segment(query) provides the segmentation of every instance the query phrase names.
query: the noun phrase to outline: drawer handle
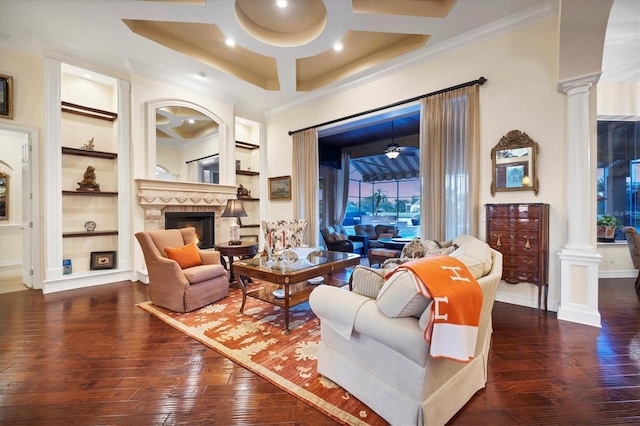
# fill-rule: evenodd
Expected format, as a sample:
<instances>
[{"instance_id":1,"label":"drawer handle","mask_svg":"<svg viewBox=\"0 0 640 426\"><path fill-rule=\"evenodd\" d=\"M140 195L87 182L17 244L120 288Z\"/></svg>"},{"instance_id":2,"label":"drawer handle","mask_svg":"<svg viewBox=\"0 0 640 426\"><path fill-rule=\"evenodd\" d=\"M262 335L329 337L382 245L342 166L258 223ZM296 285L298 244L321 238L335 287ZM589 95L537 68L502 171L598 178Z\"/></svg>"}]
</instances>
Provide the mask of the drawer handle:
<instances>
[{"instance_id":1,"label":"drawer handle","mask_svg":"<svg viewBox=\"0 0 640 426\"><path fill-rule=\"evenodd\" d=\"M510 234L510 238L513 239L514 239L515 235L514 234Z\"/></svg>"},{"instance_id":2,"label":"drawer handle","mask_svg":"<svg viewBox=\"0 0 640 426\"><path fill-rule=\"evenodd\" d=\"M515 259L513 258L512 258L508 261L513 264L514 262L515 264Z\"/></svg>"},{"instance_id":3,"label":"drawer handle","mask_svg":"<svg viewBox=\"0 0 640 426\"><path fill-rule=\"evenodd\" d=\"M501 241L501 234L498 234L496 243L496 247L498 247L498 248L502 246Z\"/></svg>"},{"instance_id":4,"label":"drawer handle","mask_svg":"<svg viewBox=\"0 0 640 426\"><path fill-rule=\"evenodd\" d=\"M531 245L529 239L531 238L527 236L525 236L526 240L525 249L531 249Z\"/></svg>"},{"instance_id":5,"label":"drawer handle","mask_svg":"<svg viewBox=\"0 0 640 426\"><path fill-rule=\"evenodd\" d=\"M513 251L515 250L515 247L514 246L510 246L510 250Z\"/></svg>"}]
</instances>

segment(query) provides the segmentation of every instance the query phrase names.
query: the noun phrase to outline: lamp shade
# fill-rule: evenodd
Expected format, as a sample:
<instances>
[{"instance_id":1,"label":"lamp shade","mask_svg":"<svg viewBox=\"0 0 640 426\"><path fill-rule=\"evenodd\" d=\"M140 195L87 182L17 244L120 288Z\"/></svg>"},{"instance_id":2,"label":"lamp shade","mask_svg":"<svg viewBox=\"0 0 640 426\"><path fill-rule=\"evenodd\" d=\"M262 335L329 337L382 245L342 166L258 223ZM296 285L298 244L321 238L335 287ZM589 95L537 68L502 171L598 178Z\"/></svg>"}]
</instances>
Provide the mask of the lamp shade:
<instances>
[{"instance_id":1,"label":"lamp shade","mask_svg":"<svg viewBox=\"0 0 640 426\"><path fill-rule=\"evenodd\" d=\"M233 199L228 199L225 209L220 217L236 217L234 218L242 217L246 217L248 216L246 212L243 207L241 200Z\"/></svg>"}]
</instances>

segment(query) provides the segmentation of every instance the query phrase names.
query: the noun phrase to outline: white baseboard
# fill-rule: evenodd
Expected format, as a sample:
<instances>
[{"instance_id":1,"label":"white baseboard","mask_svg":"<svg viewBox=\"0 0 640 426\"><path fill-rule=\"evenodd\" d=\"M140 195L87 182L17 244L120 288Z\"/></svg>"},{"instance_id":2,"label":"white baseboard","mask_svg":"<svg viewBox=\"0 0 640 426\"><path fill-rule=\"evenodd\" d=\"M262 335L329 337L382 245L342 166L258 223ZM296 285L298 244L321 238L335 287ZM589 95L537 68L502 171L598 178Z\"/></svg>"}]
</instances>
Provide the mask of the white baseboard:
<instances>
[{"instance_id":1,"label":"white baseboard","mask_svg":"<svg viewBox=\"0 0 640 426\"><path fill-rule=\"evenodd\" d=\"M636 278L638 275L638 271L634 270L614 270L608 271L604 270L600 270L598 274L598 278Z\"/></svg>"},{"instance_id":2,"label":"white baseboard","mask_svg":"<svg viewBox=\"0 0 640 426\"><path fill-rule=\"evenodd\" d=\"M534 299L515 295L503 294L497 293L495 301L521 306L537 309L537 297ZM547 303L548 311L557 312L558 306L558 302L554 300L548 299ZM541 302L544 303L544 301Z\"/></svg>"}]
</instances>

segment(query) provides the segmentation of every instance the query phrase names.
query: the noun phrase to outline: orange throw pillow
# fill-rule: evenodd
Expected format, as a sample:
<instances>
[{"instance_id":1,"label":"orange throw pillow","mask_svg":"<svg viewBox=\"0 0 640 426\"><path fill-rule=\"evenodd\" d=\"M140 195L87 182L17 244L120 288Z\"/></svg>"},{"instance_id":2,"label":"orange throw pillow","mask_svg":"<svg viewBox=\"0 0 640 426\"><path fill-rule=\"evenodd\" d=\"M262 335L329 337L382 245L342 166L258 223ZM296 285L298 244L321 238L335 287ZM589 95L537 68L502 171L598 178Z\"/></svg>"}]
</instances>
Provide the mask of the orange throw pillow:
<instances>
[{"instance_id":1,"label":"orange throw pillow","mask_svg":"<svg viewBox=\"0 0 640 426\"><path fill-rule=\"evenodd\" d=\"M202 261L199 253L198 248L195 243L191 243L182 247L175 248L165 247L165 252L168 258L176 261L182 269L185 269L194 266L201 265Z\"/></svg>"}]
</instances>

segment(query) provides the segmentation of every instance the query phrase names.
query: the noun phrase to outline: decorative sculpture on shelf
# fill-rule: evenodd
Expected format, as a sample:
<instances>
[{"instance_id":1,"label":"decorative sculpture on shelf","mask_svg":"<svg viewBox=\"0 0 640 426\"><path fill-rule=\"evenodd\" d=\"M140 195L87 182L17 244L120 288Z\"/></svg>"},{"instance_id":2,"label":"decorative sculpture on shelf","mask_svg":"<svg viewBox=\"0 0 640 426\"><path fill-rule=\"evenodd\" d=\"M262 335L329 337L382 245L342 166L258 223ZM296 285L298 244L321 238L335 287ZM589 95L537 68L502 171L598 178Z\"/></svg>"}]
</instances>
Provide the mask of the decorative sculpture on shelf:
<instances>
[{"instance_id":1,"label":"decorative sculpture on shelf","mask_svg":"<svg viewBox=\"0 0 640 426\"><path fill-rule=\"evenodd\" d=\"M87 140L87 143L83 144L85 145L82 145L81 149L90 150L95 150L94 141L95 137L90 138L92 139Z\"/></svg>"},{"instance_id":2,"label":"decorative sculpture on shelf","mask_svg":"<svg viewBox=\"0 0 640 426\"><path fill-rule=\"evenodd\" d=\"M239 199L242 198L251 198L250 191L250 190L242 186L244 185L240 184L237 190L237 196Z\"/></svg>"},{"instance_id":3,"label":"decorative sculpture on shelf","mask_svg":"<svg viewBox=\"0 0 640 426\"><path fill-rule=\"evenodd\" d=\"M84 174L84 177L82 181L77 183L79 186L78 191L100 191L100 185L96 182L96 178L95 169L93 166L88 166Z\"/></svg>"}]
</instances>

